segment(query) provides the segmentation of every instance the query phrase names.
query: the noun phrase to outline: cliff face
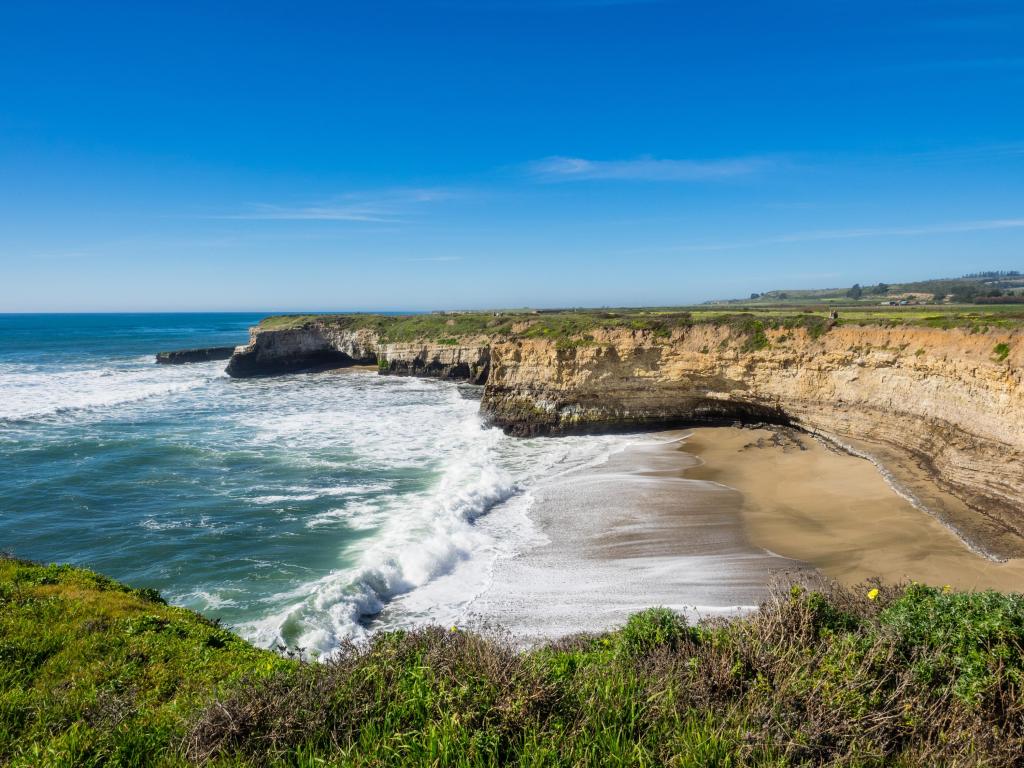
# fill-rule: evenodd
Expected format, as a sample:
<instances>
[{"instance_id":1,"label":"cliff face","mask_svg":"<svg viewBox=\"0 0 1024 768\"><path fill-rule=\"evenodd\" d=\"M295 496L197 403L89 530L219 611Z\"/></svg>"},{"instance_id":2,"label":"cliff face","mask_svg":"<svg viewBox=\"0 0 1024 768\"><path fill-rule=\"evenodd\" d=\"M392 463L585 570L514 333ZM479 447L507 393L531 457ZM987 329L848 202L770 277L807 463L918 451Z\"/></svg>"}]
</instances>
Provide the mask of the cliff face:
<instances>
[{"instance_id":1,"label":"cliff face","mask_svg":"<svg viewBox=\"0 0 1024 768\"><path fill-rule=\"evenodd\" d=\"M789 423L830 437L840 444L857 444L885 464L887 450L910 460L982 518L951 506L945 518L977 547L997 556L1024 556L1024 385L1021 366L1024 335L1019 332L980 333L911 327L839 326L813 339L804 329L767 331L760 348L751 348L749 337L734 337L728 327L697 325L659 339L646 332L597 332L592 343L567 349L546 341L515 340L493 345L491 373L481 406L494 421L514 434L548 434L733 420ZM1011 352L1002 360L994 352L996 344L1007 344Z\"/></svg>"},{"instance_id":2,"label":"cliff face","mask_svg":"<svg viewBox=\"0 0 1024 768\"><path fill-rule=\"evenodd\" d=\"M329 323L313 322L302 327L278 330L256 327L251 330L249 344L236 348L226 369L229 375L240 378L289 372L361 365L376 365L382 374L420 376L485 383L489 369L490 341L486 338L384 343L377 332L369 329L341 329Z\"/></svg>"},{"instance_id":3,"label":"cliff face","mask_svg":"<svg viewBox=\"0 0 1024 768\"><path fill-rule=\"evenodd\" d=\"M992 330L984 333L903 326L892 327L841 325L816 334L802 328L770 330L755 338L724 325L698 324L659 334L648 330L597 330L575 341L535 339L509 334L491 339L481 336L410 342L384 342L375 330L342 329L317 321L295 330L254 329L250 343L237 349L227 369L233 377L359 363L377 364L381 373L486 382L481 408L492 421L513 435L564 434L723 422L792 424L868 453L885 466L902 465L925 472L958 501L936 512L978 548L997 556L1024 556L1024 332Z\"/></svg>"},{"instance_id":4,"label":"cliff face","mask_svg":"<svg viewBox=\"0 0 1024 768\"><path fill-rule=\"evenodd\" d=\"M470 382L474 384L485 384L488 378L490 366L490 348L488 339L460 340L456 345L426 342L412 343L394 343L384 344L379 347L378 367L381 374L420 376Z\"/></svg>"}]
</instances>

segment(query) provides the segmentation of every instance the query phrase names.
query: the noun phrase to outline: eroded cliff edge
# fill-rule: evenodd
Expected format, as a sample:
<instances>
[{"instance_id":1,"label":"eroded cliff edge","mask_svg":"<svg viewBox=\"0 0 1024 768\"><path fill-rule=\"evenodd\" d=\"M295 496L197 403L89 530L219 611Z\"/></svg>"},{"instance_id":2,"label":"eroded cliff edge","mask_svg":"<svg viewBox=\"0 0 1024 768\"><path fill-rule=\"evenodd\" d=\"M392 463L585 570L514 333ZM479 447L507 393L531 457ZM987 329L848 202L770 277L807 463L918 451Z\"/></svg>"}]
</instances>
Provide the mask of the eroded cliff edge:
<instances>
[{"instance_id":1,"label":"eroded cliff edge","mask_svg":"<svg viewBox=\"0 0 1024 768\"><path fill-rule=\"evenodd\" d=\"M1019 329L949 329L909 326L851 325L772 328L724 323L682 323L670 328L609 327L553 338L530 321L498 324L489 332L462 333L454 326L451 336L408 340L389 339L386 327L362 328L313 319L294 329L255 328L249 344L236 350L227 371L236 376L359 362L376 364L382 373L430 376L485 383L481 409L495 423L514 435L551 435L723 422L791 424L867 454L889 468L916 466L962 503L932 509L976 548L994 557L1024 557L1024 333Z\"/></svg>"},{"instance_id":2,"label":"eroded cliff edge","mask_svg":"<svg viewBox=\"0 0 1024 768\"><path fill-rule=\"evenodd\" d=\"M389 341L379 331L372 328L353 328L344 323L314 319L289 328L279 328L258 326L250 329L250 343L236 348L225 371L231 376L239 378L360 365L376 365L381 374L421 376L483 384L487 381L492 339L482 335L445 338L435 340L415 339L404 341Z\"/></svg>"}]
</instances>

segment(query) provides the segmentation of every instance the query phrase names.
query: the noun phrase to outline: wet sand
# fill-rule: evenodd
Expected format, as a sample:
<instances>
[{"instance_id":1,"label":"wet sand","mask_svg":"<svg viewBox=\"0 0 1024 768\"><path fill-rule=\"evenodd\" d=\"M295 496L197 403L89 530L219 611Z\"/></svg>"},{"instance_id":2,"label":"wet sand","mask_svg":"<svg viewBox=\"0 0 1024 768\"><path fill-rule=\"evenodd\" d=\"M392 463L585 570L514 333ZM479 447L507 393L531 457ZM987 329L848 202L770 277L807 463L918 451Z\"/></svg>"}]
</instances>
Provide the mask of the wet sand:
<instances>
[{"instance_id":1,"label":"wet sand","mask_svg":"<svg viewBox=\"0 0 1024 768\"><path fill-rule=\"evenodd\" d=\"M743 501L741 493L720 484L683 476L684 469L697 467L699 460L679 450L686 432L668 432L657 435L657 445L648 438L611 457L607 463L553 480L535 491L530 516L547 542L496 565L490 587L474 600L469 613L509 630L521 638L550 638L581 631L597 631L621 625L634 612L653 606L667 606L695 618L750 609L765 597L768 585L776 575L803 571L802 564L760 549L747 539L740 513Z\"/></svg>"},{"instance_id":2,"label":"wet sand","mask_svg":"<svg viewBox=\"0 0 1024 768\"><path fill-rule=\"evenodd\" d=\"M1024 560L997 563L970 550L949 528L896 493L873 463L789 430L702 428L648 435L600 465L555 479L535 490L530 516L544 543L496 564L489 587L469 603L466 623L498 625L526 641L621 626L631 613L652 606L668 606L693 618L739 612L757 606L773 581L816 577L818 572L852 585L876 575L889 582L911 579L961 589L1024 590Z\"/></svg>"},{"instance_id":3,"label":"wet sand","mask_svg":"<svg viewBox=\"0 0 1024 768\"><path fill-rule=\"evenodd\" d=\"M964 589L997 589L1014 592L1024 590L1024 559L998 563L972 551L952 530L896 493L873 463L834 449L806 435L782 431L717 428L694 429L681 450L701 458L702 464L684 471L687 477L717 482L738 490L742 495L741 514L752 544L810 563L829 576L846 583L857 583L875 575L887 581L912 580ZM919 497L928 480L920 477L912 479ZM933 487L931 494L936 500L942 492Z\"/></svg>"}]
</instances>

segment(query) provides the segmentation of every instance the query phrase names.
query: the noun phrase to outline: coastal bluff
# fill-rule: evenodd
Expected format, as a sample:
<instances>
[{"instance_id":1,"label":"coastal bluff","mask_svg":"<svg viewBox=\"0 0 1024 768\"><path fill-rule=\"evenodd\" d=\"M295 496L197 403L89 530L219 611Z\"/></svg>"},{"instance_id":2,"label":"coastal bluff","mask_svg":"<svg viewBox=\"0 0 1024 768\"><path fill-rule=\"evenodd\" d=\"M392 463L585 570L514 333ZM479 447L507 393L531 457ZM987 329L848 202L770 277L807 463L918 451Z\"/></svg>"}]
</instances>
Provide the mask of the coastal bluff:
<instances>
[{"instance_id":1,"label":"coastal bluff","mask_svg":"<svg viewBox=\"0 0 1024 768\"><path fill-rule=\"evenodd\" d=\"M492 339L482 335L471 338L416 339L404 342L388 342L378 330L364 328L350 328L328 321L313 320L299 327L279 329L257 326L251 330L250 343L236 348L226 368L228 375L238 378L359 365L376 365L380 374L419 376L482 384L487 382Z\"/></svg>"},{"instance_id":2,"label":"coastal bluff","mask_svg":"<svg viewBox=\"0 0 1024 768\"><path fill-rule=\"evenodd\" d=\"M1024 557L1024 331L1016 325L877 323L836 323L817 317L762 318L742 312L702 319L682 312L669 315L477 315L398 317L349 315L273 318L252 330L249 344L236 348L226 372L239 377L357 364L374 364L382 374L425 376L484 384L481 409L492 423L517 436L556 435L728 423L792 425L872 459L899 484L901 468L922 472L963 505L933 511L976 549L994 558Z\"/></svg>"}]
</instances>

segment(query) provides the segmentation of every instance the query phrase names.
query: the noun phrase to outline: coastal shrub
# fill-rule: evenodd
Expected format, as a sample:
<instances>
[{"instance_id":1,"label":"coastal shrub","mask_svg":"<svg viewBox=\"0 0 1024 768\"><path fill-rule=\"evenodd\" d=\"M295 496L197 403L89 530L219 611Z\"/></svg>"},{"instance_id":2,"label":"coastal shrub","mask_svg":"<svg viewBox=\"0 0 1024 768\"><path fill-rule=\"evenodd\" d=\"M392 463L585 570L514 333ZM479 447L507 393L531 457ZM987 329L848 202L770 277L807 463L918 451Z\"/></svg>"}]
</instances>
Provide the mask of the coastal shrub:
<instances>
[{"instance_id":1,"label":"coastal shrub","mask_svg":"<svg viewBox=\"0 0 1024 768\"><path fill-rule=\"evenodd\" d=\"M151 765L174 762L177 742L187 730L188 716L244 674L257 678L297 664L272 652L260 650L191 611L167 606L153 590L134 590L93 572L68 566L40 565L0 555L0 764L19 766Z\"/></svg>"},{"instance_id":2,"label":"coastal shrub","mask_svg":"<svg viewBox=\"0 0 1024 768\"><path fill-rule=\"evenodd\" d=\"M770 345L769 340L765 332L764 324L759 320L751 320L741 325L741 332L746 334L746 338L740 349L744 352L750 352L767 348Z\"/></svg>"},{"instance_id":3,"label":"coastal shrub","mask_svg":"<svg viewBox=\"0 0 1024 768\"><path fill-rule=\"evenodd\" d=\"M808 318L804 325L808 335L811 339L816 340L825 334L832 326L832 322L826 318L820 317Z\"/></svg>"},{"instance_id":4,"label":"coastal shrub","mask_svg":"<svg viewBox=\"0 0 1024 768\"><path fill-rule=\"evenodd\" d=\"M994 357L1000 362L1005 361L1009 354L1010 348L1008 344L1004 343L1000 343L995 346L993 352Z\"/></svg>"},{"instance_id":5,"label":"coastal shrub","mask_svg":"<svg viewBox=\"0 0 1024 768\"><path fill-rule=\"evenodd\" d=\"M1019 765L1024 748L1024 597L991 592L959 593L940 587L870 583L852 589L825 582L777 588L754 614L690 624L665 607L637 613L617 632L575 635L525 650L503 636L441 627L378 633L365 643L346 645L324 662L301 661L251 647L216 624L93 573L64 566L45 566L0 558L0 763L21 766L85 765L346 766L456 765L461 766L846 766Z\"/></svg>"},{"instance_id":6,"label":"coastal shrub","mask_svg":"<svg viewBox=\"0 0 1024 768\"><path fill-rule=\"evenodd\" d=\"M779 591L752 616L690 627L666 609L653 609L633 617L622 630L605 635L572 637L526 653L516 653L499 641L436 629L396 634L348 652L337 665L311 666L318 692L308 698L318 715L301 721L323 723L321 700L335 701L334 715L359 713L356 718L306 731L296 725L290 675L282 677L283 690L254 685L244 702L225 701L206 711L193 732L194 756L259 759L269 753L264 734L291 734L270 755L304 750L382 765L425 764L435 760L474 765L527 764L855 765L1016 764L1022 741L1019 686L1022 598L989 593L958 595L931 588L869 585L855 591L828 585ZM257 737L225 740L229 723L245 722L245 712L279 712L278 720L245 729ZM378 682L373 694L344 698L323 691L369 679Z\"/></svg>"},{"instance_id":7,"label":"coastal shrub","mask_svg":"<svg viewBox=\"0 0 1024 768\"><path fill-rule=\"evenodd\" d=\"M597 345L595 338L591 334L586 334L581 336L563 337L558 338L555 345L557 350L562 351L570 351L582 347Z\"/></svg>"},{"instance_id":8,"label":"coastal shrub","mask_svg":"<svg viewBox=\"0 0 1024 768\"><path fill-rule=\"evenodd\" d=\"M619 633L617 638L620 649L628 655L633 656L648 654L659 648L675 649L685 640L697 640L699 636L696 630L688 626L681 616L666 608L653 608L632 616Z\"/></svg>"}]
</instances>

